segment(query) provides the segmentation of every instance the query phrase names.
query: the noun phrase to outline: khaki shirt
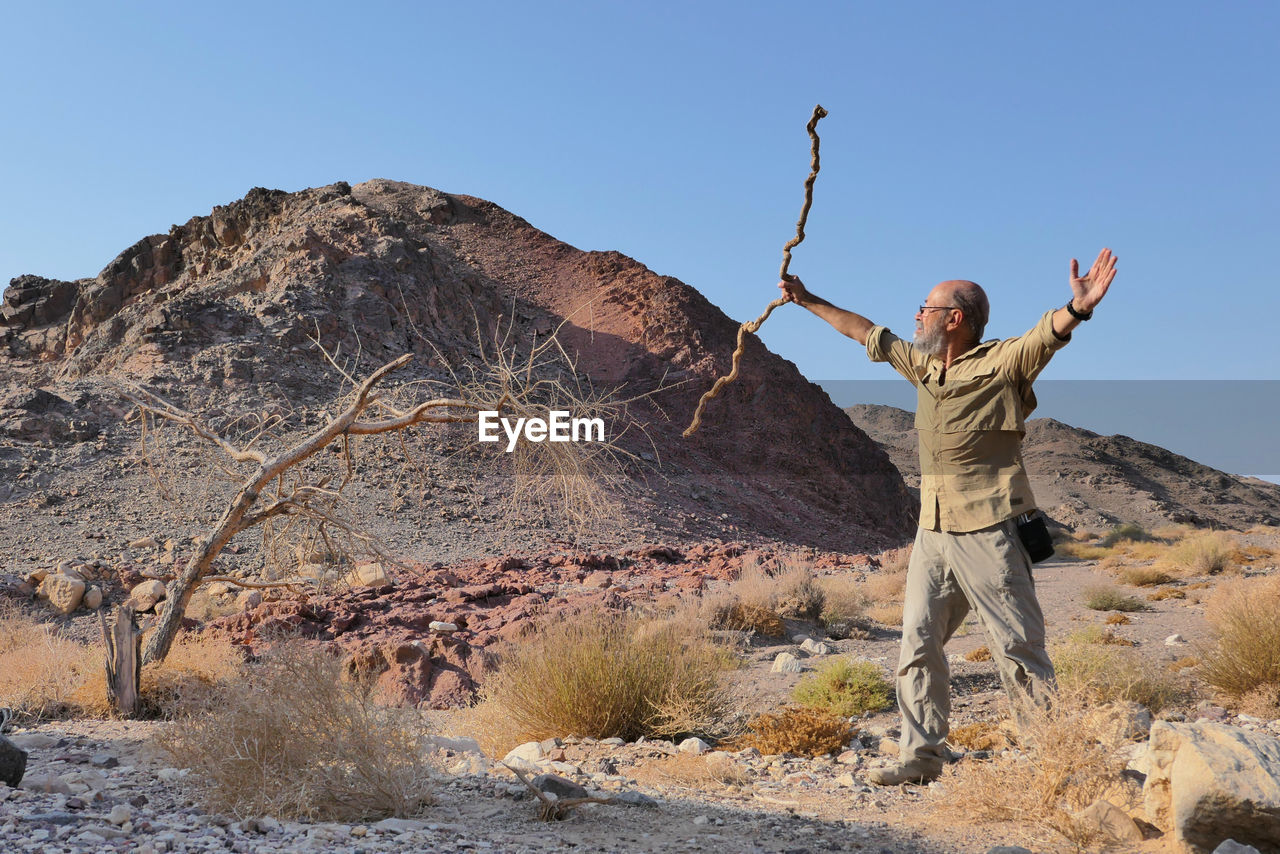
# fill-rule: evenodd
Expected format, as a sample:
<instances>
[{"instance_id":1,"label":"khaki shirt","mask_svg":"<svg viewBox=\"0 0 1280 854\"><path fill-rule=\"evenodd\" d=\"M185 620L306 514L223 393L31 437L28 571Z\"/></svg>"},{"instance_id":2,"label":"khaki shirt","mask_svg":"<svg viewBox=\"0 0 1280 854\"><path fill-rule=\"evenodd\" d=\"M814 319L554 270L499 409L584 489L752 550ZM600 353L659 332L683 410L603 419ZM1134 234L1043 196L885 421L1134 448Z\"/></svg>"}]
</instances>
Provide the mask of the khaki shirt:
<instances>
[{"instance_id":1,"label":"khaki shirt","mask_svg":"<svg viewBox=\"0 0 1280 854\"><path fill-rule=\"evenodd\" d=\"M978 530L1030 511L1036 506L1020 452L1026 418L1038 405L1031 385L1053 354L1067 343L1053 334L1051 310L1027 333L1014 339L984 341L956 359L943 375L943 359L925 355L881 325L873 328L867 339L867 354L873 362L887 361L918 388L915 426L918 432L922 476L920 526L932 530L963 532Z\"/></svg>"}]
</instances>

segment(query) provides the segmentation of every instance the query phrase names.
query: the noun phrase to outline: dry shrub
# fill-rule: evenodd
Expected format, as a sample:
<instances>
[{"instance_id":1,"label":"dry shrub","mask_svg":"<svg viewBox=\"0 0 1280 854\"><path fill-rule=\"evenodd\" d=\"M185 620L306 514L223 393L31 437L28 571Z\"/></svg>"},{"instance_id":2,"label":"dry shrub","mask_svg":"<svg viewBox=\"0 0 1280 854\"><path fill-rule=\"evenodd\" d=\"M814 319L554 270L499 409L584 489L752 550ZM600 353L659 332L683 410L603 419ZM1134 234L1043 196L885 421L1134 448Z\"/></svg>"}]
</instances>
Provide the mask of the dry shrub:
<instances>
[{"instance_id":1,"label":"dry shrub","mask_svg":"<svg viewBox=\"0 0 1280 854\"><path fill-rule=\"evenodd\" d=\"M44 719L79 712L77 697L83 684L93 676L104 672L104 653L101 647L83 644L58 636L53 626L41 623L15 605L0 603L0 681L0 705L35 719Z\"/></svg>"},{"instance_id":2,"label":"dry shrub","mask_svg":"<svg viewBox=\"0 0 1280 854\"><path fill-rule=\"evenodd\" d=\"M731 594L705 598L702 614L711 628L753 632L759 635L770 637L783 637L785 633L785 626L780 616L773 610L733 599Z\"/></svg>"},{"instance_id":3,"label":"dry shrub","mask_svg":"<svg viewBox=\"0 0 1280 854\"><path fill-rule=\"evenodd\" d=\"M1059 833L1086 850L1099 841L1090 837L1088 831L1073 820L1072 815L1102 797L1127 806L1135 802L1140 793L1136 784L1121 777L1127 761L1120 749L1126 742L1127 715L1120 709L1098 705L1088 697L1062 693L1051 710L1036 712L1020 732L1022 742L1032 747L1025 753L1003 756L989 762L963 762L950 766L939 810L949 817L962 821L1030 823Z\"/></svg>"},{"instance_id":4,"label":"dry shrub","mask_svg":"<svg viewBox=\"0 0 1280 854\"><path fill-rule=\"evenodd\" d=\"M1170 663L1167 669L1173 673L1178 673L1183 670L1197 667L1201 664L1201 660L1195 656L1185 656Z\"/></svg>"},{"instance_id":5,"label":"dry shrub","mask_svg":"<svg viewBox=\"0 0 1280 854\"><path fill-rule=\"evenodd\" d=\"M776 577L776 611L781 616L801 619L816 620L823 611L825 593L824 589L817 581L810 566L796 559L783 559L779 573Z\"/></svg>"},{"instance_id":6,"label":"dry shrub","mask_svg":"<svg viewBox=\"0 0 1280 854\"><path fill-rule=\"evenodd\" d=\"M1203 663L1198 674L1210 685L1233 697L1240 697L1261 686L1280 686L1280 594L1280 575L1261 578L1237 579L1223 585L1208 599L1205 616L1211 630L1211 641L1201 652Z\"/></svg>"},{"instance_id":7,"label":"dry shrub","mask_svg":"<svg viewBox=\"0 0 1280 854\"><path fill-rule=\"evenodd\" d=\"M1193 533L1195 529L1191 526L1184 524L1171 524L1152 529L1150 533L1154 539L1163 541L1169 543L1175 542L1184 538Z\"/></svg>"},{"instance_id":8,"label":"dry shrub","mask_svg":"<svg viewBox=\"0 0 1280 854\"><path fill-rule=\"evenodd\" d=\"M821 709L794 707L786 707L779 713L761 714L747 723L748 732L737 741L739 747L754 747L764 755L788 754L815 757L842 752L854 737L854 729L846 719Z\"/></svg>"},{"instance_id":9,"label":"dry shrub","mask_svg":"<svg viewBox=\"0 0 1280 854\"><path fill-rule=\"evenodd\" d=\"M1280 685L1270 684L1264 684L1240 696L1236 704L1240 713L1251 715L1266 720L1280 719Z\"/></svg>"},{"instance_id":10,"label":"dry shrub","mask_svg":"<svg viewBox=\"0 0 1280 854\"><path fill-rule=\"evenodd\" d=\"M1131 612L1148 610L1148 606L1134 597L1126 595L1113 587L1103 586L1092 586L1084 589L1084 604L1086 608L1093 610Z\"/></svg>"},{"instance_id":11,"label":"dry shrub","mask_svg":"<svg viewBox=\"0 0 1280 854\"><path fill-rule=\"evenodd\" d=\"M862 585L863 593L866 600L875 603L882 603L902 602L906 583L906 568L897 569L886 568L870 576Z\"/></svg>"},{"instance_id":12,"label":"dry shrub","mask_svg":"<svg viewBox=\"0 0 1280 854\"><path fill-rule=\"evenodd\" d=\"M1276 558L1276 552L1263 546L1248 544L1233 549L1229 556L1229 562L1236 565L1249 566L1261 562L1274 562Z\"/></svg>"},{"instance_id":13,"label":"dry shrub","mask_svg":"<svg viewBox=\"0 0 1280 854\"><path fill-rule=\"evenodd\" d=\"M948 743L969 750L1002 750L1012 745L1005 728L1005 723L1001 721L979 721L967 725L951 728L948 737Z\"/></svg>"},{"instance_id":14,"label":"dry shrub","mask_svg":"<svg viewBox=\"0 0 1280 854\"><path fill-rule=\"evenodd\" d=\"M176 642L165 659L143 667L140 680L141 713L146 716L169 717L191 703L198 703L205 694L243 677L244 657L242 650L225 640L207 638L197 635L185 635ZM107 694L105 667L99 667L90 674L74 693L76 707L86 714L105 717L113 713Z\"/></svg>"},{"instance_id":15,"label":"dry shrub","mask_svg":"<svg viewBox=\"0 0 1280 854\"><path fill-rule=\"evenodd\" d=\"M819 619L831 637L839 639L856 636L861 628L861 624L866 603L862 593L861 584L847 574L822 578L819 582L823 592L823 608Z\"/></svg>"},{"instance_id":16,"label":"dry shrub","mask_svg":"<svg viewBox=\"0 0 1280 854\"><path fill-rule=\"evenodd\" d=\"M903 608L901 604L890 603L873 605L867 609L866 616L870 619L885 626L901 626L903 621Z\"/></svg>"},{"instance_id":17,"label":"dry shrub","mask_svg":"<svg viewBox=\"0 0 1280 854\"><path fill-rule=\"evenodd\" d=\"M991 652L987 646L983 645L971 651L964 656L965 660L972 662L980 662L992 660Z\"/></svg>"},{"instance_id":18,"label":"dry shrub","mask_svg":"<svg viewBox=\"0 0 1280 854\"><path fill-rule=\"evenodd\" d=\"M1186 592L1176 588L1165 588L1160 590L1154 591L1146 596L1147 601L1162 601L1172 599L1180 600L1188 598Z\"/></svg>"},{"instance_id":19,"label":"dry shrub","mask_svg":"<svg viewBox=\"0 0 1280 854\"><path fill-rule=\"evenodd\" d=\"M1073 558L1081 560L1099 560L1113 556L1112 550L1108 547L1098 545L1074 542L1055 543L1055 551L1059 556Z\"/></svg>"},{"instance_id":20,"label":"dry shrub","mask_svg":"<svg viewBox=\"0 0 1280 854\"><path fill-rule=\"evenodd\" d=\"M1090 529L1082 528L1074 531L1069 534L1069 540L1076 542L1087 542L1098 539L1101 535Z\"/></svg>"},{"instance_id":21,"label":"dry shrub","mask_svg":"<svg viewBox=\"0 0 1280 854\"><path fill-rule=\"evenodd\" d=\"M1122 645L1105 642L1104 637L1111 634L1094 626L1072 635L1066 642L1054 646L1050 651L1057 675L1057 682L1064 693L1087 699L1096 704L1124 701L1140 703L1155 713L1178 697L1181 692L1171 676L1154 669L1127 641Z\"/></svg>"},{"instance_id":22,"label":"dry shrub","mask_svg":"<svg viewBox=\"0 0 1280 854\"><path fill-rule=\"evenodd\" d=\"M181 715L159 741L179 765L189 768L208 810L229 812L242 817L262 815L341 821L417 814L428 803L431 771L427 758L430 748L421 716L415 710L380 706L372 697L372 681L345 678L343 661L324 651L295 642L280 644L260 662L245 669L242 679L224 684L183 705Z\"/></svg>"},{"instance_id":23,"label":"dry shrub","mask_svg":"<svg viewBox=\"0 0 1280 854\"><path fill-rule=\"evenodd\" d=\"M1128 560L1143 561L1152 561L1162 558L1170 548L1169 544L1163 541L1151 540L1152 541L1128 542L1122 542L1115 547L1119 553L1123 554Z\"/></svg>"},{"instance_id":24,"label":"dry shrub","mask_svg":"<svg viewBox=\"0 0 1280 854\"><path fill-rule=\"evenodd\" d=\"M649 762L635 769L631 775L640 782L650 782L662 785L676 785L688 788L702 789L712 784L731 786L744 786L751 782L752 776L750 771L737 763L730 754L720 751L712 751L699 756L683 753Z\"/></svg>"},{"instance_id":25,"label":"dry shrub","mask_svg":"<svg viewBox=\"0 0 1280 854\"><path fill-rule=\"evenodd\" d=\"M1108 572L1118 572L1127 565L1125 559L1120 555L1114 554L1104 558L1098 562L1098 568Z\"/></svg>"},{"instance_id":26,"label":"dry shrub","mask_svg":"<svg viewBox=\"0 0 1280 854\"><path fill-rule=\"evenodd\" d=\"M1186 575L1210 575L1220 573L1231 565L1230 560L1231 554L1235 547L1235 541L1230 537L1220 532L1208 532L1187 538L1168 549L1163 560L1171 567Z\"/></svg>"},{"instance_id":27,"label":"dry shrub","mask_svg":"<svg viewBox=\"0 0 1280 854\"><path fill-rule=\"evenodd\" d=\"M1106 618L1104 622L1108 625L1126 625L1132 623L1132 619L1123 613L1111 613Z\"/></svg>"},{"instance_id":28,"label":"dry shrub","mask_svg":"<svg viewBox=\"0 0 1280 854\"><path fill-rule=\"evenodd\" d=\"M699 625L649 621L637 615L596 611L544 625L532 638L507 648L500 657L497 670L487 678L480 705L488 707L484 712L504 721L510 739L516 743L568 735L601 738L673 737L683 735L718 735L731 711L732 697L725 677L734 660L730 652Z\"/></svg>"},{"instance_id":29,"label":"dry shrub","mask_svg":"<svg viewBox=\"0 0 1280 854\"><path fill-rule=\"evenodd\" d=\"M1125 523L1114 527L1099 541L1102 547L1109 548L1123 542L1142 542L1152 540L1151 535L1139 525L1132 523Z\"/></svg>"},{"instance_id":30,"label":"dry shrub","mask_svg":"<svg viewBox=\"0 0 1280 854\"><path fill-rule=\"evenodd\" d=\"M815 672L804 677L796 686L792 698L802 706L822 709L844 717L853 717L869 711L878 711L892 705L893 688L876 664L869 661L839 657L829 661Z\"/></svg>"},{"instance_id":31,"label":"dry shrub","mask_svg":"<svg viewBox=\"0 0 1280 854\"><path fill-rule=\"evenodd\" d=\"M1133 586L1146 587L1169 583L1174 580L1173 576L1159 567L1147 566L1134 566L1122 569L1119 574L1119 578L1123 583Z\"/></svg>"}]
</instances>

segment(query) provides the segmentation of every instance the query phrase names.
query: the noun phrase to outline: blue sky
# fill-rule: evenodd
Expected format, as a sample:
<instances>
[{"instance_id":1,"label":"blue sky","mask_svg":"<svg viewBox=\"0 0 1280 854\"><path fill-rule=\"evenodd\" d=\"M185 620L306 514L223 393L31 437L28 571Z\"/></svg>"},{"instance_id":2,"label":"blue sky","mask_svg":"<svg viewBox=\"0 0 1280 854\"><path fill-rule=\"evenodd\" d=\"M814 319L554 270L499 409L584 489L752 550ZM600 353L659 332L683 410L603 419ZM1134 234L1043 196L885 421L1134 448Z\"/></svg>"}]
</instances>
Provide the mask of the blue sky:
<instances>
[{"instance_id":1,"label":"blue sky","mask_svg":"<svg viewBox=\"0 0 1280 854\"><path fill-rule=\"evenodd\" d=\"M1109 245L1120 255L1120 275L1096 317L1044 373L1052 379L1280 379L1276 251L1280 243L1280 62L1280 4L1270 2L929 3L811 3L798 13L779 3L427 3L7 3L0 94L0 275L92 276L126 245L263 186L287 189L385 177L486 197L581 249L617 249L696 287L737 320L753 318L774 295L781 247L793 231L809 159L804 124L817 101L832 112L821 124L824 162L807 233L791 267L815 292L904 332L932 283L957 276L982 282L993 296L992 336L1016 335L1068 298L1067 263ZM765 342L815 380L886 379L886 371L800 309L785 307L761 330Z\"/></svg>"}]
</instances>

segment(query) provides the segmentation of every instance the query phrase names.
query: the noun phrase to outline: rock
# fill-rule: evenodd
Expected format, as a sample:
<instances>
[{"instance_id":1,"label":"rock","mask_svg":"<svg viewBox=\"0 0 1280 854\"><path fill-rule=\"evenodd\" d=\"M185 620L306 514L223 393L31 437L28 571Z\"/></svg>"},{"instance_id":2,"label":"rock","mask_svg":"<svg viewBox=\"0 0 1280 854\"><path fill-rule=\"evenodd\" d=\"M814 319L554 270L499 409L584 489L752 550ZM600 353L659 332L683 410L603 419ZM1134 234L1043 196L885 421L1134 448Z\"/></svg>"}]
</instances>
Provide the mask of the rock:
<instances>
[{"instance_id":1,"label":"rock","mask_svg":"<svg viewBox=\"0 0 1280 854\"><path fill-rule=\"evenodd\" d=\"M1212 854L1262 854L1259 850L1253 846L1241 844L1232 839L1226 839L1213 850Z\"/></svg>"},{"instance_id":2,"label":"rock","mask_svg":"<svg viewBox=\"0 0 1280 854\"><path fill-rule=\"evenodd\" d=\"M79 606L84 595L86 585L84 581L64 575L54 573L46 576L38 588L38 595L48 600L51 606L61 614L70 614Z\"/></svg>"},{"instance_id":3,"label":"rock","mask_svg":"<svg viewBox=\"0 0 1280 854\"><path fill-rule=\"evenodd\" d=\"M1188 643L1187 642L1184 637L1179 634L1175 633L1167 637L1164 642L1166 646L1175 646Z\"/></svg>"},{"instance_id":4,"label":"rock","mask_svg":"<svg viewBox=\"0 0 1280 854\"><path fill-rule=\"evenodd\" d=\"M1007 846L1002 845L995 846L987 850L986 854L1035 854L1031 850L1020 846Z\"/></svg>"},{"instance_id":5,"label":"rock","mask_svg":"<svg viewBox=\"0 0 1280 854\"><path fill-rule=\"evenodd\" d=\"M24 775L27 763L28 753L16 745L6 737L0 734L0 782L10 787L18 787Z\"/></svg>"},{"instance_id":6,"label":"rock","mask_svg":"<svg viewBox=\"0 0 1280 854\"><path fill-rule=\"evenodd\" d=\"M693 824L697 826L704 826L710 823L709 817L705 815L700 815L695 817L692 821Z\"/></svg>"},{"instance_id":7,"label":"rock","mask_svg":"<svg viewBox=\"0 0 1280 854\"><path fill-rule=\"evenodd\" d=\"M890 756L897 756L899 753L899 745L896 739L886 737L881 739L877 746L878 751L881 755Z\"/></svg>"},{"instance_id":8,"label":"rock","mask_svg":"<svg viewBox=\"0 0 1280 854\"><path fill-rule=\"evenodd\" d=\"M657 808L659 805L658 801L637 791L631 790L624 790L613 795L613 801L623 805L647 808Z\"/></svg>"},{"instance_id":9,"label":"rock","mask_svg":"<svg viewBox=\"0 0 1280 854\"><path fill-rule=\"evenodd\" d=\"M1147 818L1193 851L1206 853L1228 838L1266 850L1280 848L1280 739L1263 733L1253 732L1213 722L1182 724L1159 721L1152 725L1149 752L1149 772L1143 788Z\"/></svg>"},{"instance_id":10,"label":"rock","mask_svg":"<svg viewBox=\"0 0 1280 854\"><path fill-rule=\"evenodd\" d=\"M586 587L602 589L612 586L613 580L612 573L604 570L598 570L591 573L584 578L581 583Z\"/></svg>"},{"instance_id":11,"label":"rock","mask_svg":"<svg viewBox=\"0 0 1280 854\"><path fill-rule=\"evenodd\" d=\"M251 610L260 606L263 602L263 596L260 590L245 589L236 597L236 605L239 610L244 611Z\"/></svg>"},{"instance_id":12,"label":"rock","mask_svg":"<svg viewBox=\"0 0 1280 854\"><path fill-rule=\"evenodd\" d=\"M1130 844L1141 842L1143 838L1142 832L1132 818L1123 810L1104 799L1099 799L1071 817L1076 828L1085 836L1113 843Z\"/></svg>"},{"instance_id":13,"label":"rock","mask_svg":"<svg viewBox=\"0 0 1280 854\"><path fill-rule=\"evenodd\" d=\"M849 749L840 753L835 760L837 764L846 765L856 765L860 761L857 749Z\"/></svg>"},{"instance_id":14,"label":"rock","mask_svg":"<svg viewBox=\"0 0 1280 854\"><path fill-rule=\"evenodd\" d=\"M429 630L441 633L452 633L458 631L459 626L455 623L439 621L431 621L428 626Z\"/></svg>"},{"instance_id":15,"label":"rock","mask_svg":"<svg viewBox=\"0 0 1280 854\"><path fill-rule=\"evenodd\" d=\"M139 612L145 612L153 609L157 603L166 597L167 591L164 582L157 579L148 579L135 586L130 592L127 604Z\"/></svg>"},{"instance_id":16,"label":"rock","mask_svg":"<svg viewBox=\"0 0 1280 854\"><path fill-rule=\"evenodd\" d=\"M122 804L117 804L112 808L107 816L107 821L112 824L118 826L122 825L132 819L132 810L128 805Z\"/></svg>"},{"instance_id":17,"label":"rock","mask_svg":"<svg viewBox=\"0 0 1280 854\"><path fill-rule=\"evenodd\" d=\"M836 784L848 788L853 788L857 786L858 782L852 773L846 773L836 777L835 780Z\"/></svg>"},{"instance_id":18,"label":"rock","mask_svg":"<svg viewBox=\"0 0 1280 854\"><path fill-rule=\"evenodd\" d=\"M544 773L538 775L531 780L532 786L547 794L554 794L558 799L573 798L584 798L589 796L588 791L582 786L562 776Z\"/></svg>"},{"instance_id":19,"label":"rock","mask_svg":"<svg viewBox=\"0 0 1280 854\"><path fill-rule=\"evenodd\" d=\"M432 736L426 739L438 749L449 750L458 753L471 753L482 754L482 750L475 739L467 737L460 737Z\"/></svg>"},{"instance_id":20,"label":"rock","mask_svg":"<svg viewBox=\"0 0 1280 854\"><path fill-rule=\"evenodd\" d=\"M527 742L511 750L502 760L505 764L525 770L538 770L537 763L545 757L542 745L538 742Z\"/></svg>"},{"instance_id":21,"label":"rock","mask_svg":"<svg viewBox=\"0 0 1280 854\"><path fill-rule=\"evenodd\" d=\"M103 594L100 588L96 586L90 586L84 594L81 604L88 610L96 610L101 606L103 598Z\"/></svg>"},{"instance_id":22,"label":"rock","mask_svg":"<svg viewBox=\"0 0 1280 854\"><path fill-rule=\"evenodd\" d=\"M148 536L133 541L128 544L128 548L132 550L151 549L160 547L158 542L154 537Z\"/></svg>"},{"instance_id":23,"label":"rock","mask_svg":"<svg viewBox=\"0 0 1280 854\"><path fill-rule=\"evenodd\" d=\"M1125 733L1127 738L1137 741L1146 739L1152 726L1152 716L1150 711L1144 706L1138 703L1128 703L1127 708L1126 726Z\"/></svg>"},{"instance_id":24,"label":"rock","mask_svg":"<svg viewBox=\"0 0 1280 854\"><path fill-rule=\"evenodd\" d=\"M799 645L802 650L813 656L825 656L831 653L831 647L825 643L811 639L807 639Z\"/></svg>"},{"instance_id":25,"label":"rock","mask_svg":"<svg viewBox=\"0 0 1280 854\"><path fill-rule=\"evenodd\" d=\"M60 739L46 733L33 732L13 735L10 740L15 745L21 749L29 751L49 749L58 745Z\"/></svg>"},{"instance_id":26,"label":"rock","mask_svg":"<svg viewBox=\"0 0 1280 854\"><path fill-rule=\"evenodd\" d=\"M684 740L677 746L680 752L696 755L700 755L708 751L710 747L707 743L699 738L692 737Z\"/></svg>"},{"instance_id":27,"label":"rock","mask_svg":"<svg viewBox=\"0 0 1280 854\"><path fill-rule=\"evenodd\" d=\"M372 824L371 828L379 831L401 833L421 830L427 828L427 822L423 821L398 818L387 818Z\"/></svg>"},{"instance_id":28,"label":"rock","mask_svg":"<svg viewBox=\"0 0 1280 854\"><path fill-rule=\"evenodd\" d=\"M73 794L67 782L50 771L36 777L27 777L22 784L22 788L31 791L52 794L69 795Z\"/></svg>"},{"instance_id":29,"label":"rock","mask_svg":"<svg viewBox=\"0 0 1280 854\"><path fill-rule=\"evenodd\" d=\"M778 673L797 673L801 672L805 669L797 657L789 653L781 652L776 656L771 668L771 672Z\"/></svg>"},{"instance_id":30,"label":"rock","mask_svg":"<svg viewBox=\"0 0 1280 854\"><path fill-rule=\"evenodd\" d=\"M377 587L390 586L393 582L380 563L364 563L357 566L355 570L347 576L348 584L354 587L358 586Z\"/></svg>"},{"instance_id":31,"label":"rock","mask_svg":"<svg viewBox=\"0 0 1280 854\"><path fill-rule=\"evenodd\" d=\"M103 768L114 768L119 766L119 761L116 757L106 753L99 753L90 756L90 762L94 767Z\"/></svg>"}]
</instances>

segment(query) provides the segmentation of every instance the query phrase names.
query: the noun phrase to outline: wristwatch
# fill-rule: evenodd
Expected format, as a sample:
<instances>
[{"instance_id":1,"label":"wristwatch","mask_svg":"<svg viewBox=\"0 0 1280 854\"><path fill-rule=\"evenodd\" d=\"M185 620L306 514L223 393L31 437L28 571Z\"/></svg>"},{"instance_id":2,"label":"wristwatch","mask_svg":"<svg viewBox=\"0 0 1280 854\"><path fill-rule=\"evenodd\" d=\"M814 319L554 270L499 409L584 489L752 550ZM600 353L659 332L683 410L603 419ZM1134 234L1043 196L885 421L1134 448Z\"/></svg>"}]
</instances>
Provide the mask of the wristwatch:
<instances>
[{"instance_id":1,"label":"wristwatch","mask_svg":"<svg viewBox=\"0 0 1280 854\"><path fill-rule=\"evenodd\" d=\"M1065 307L1070 315L1077 320L1082 322L1090 320L1093 315L1093 311L1085 312L1080 312L1076 310L1073 304L1073 301L1069 301Z\"/></svg>"}]
</instances>

